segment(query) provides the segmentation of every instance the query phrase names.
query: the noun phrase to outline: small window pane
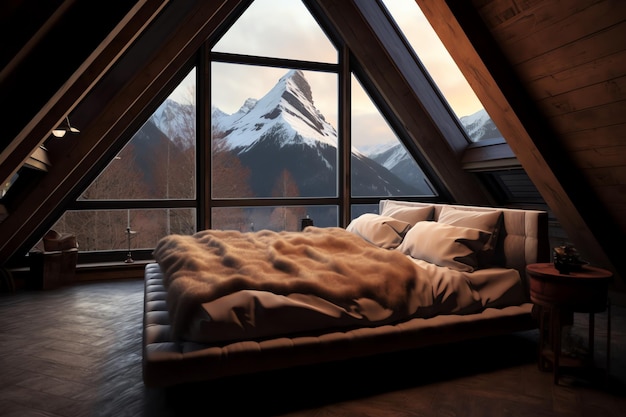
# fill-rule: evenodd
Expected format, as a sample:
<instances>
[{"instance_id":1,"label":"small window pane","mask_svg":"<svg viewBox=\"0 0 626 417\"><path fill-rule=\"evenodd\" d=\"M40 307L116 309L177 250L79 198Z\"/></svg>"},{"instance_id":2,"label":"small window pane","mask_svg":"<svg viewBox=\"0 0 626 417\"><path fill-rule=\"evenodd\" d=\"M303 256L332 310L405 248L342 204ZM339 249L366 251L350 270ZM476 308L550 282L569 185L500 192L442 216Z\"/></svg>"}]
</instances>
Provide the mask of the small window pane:
<instances>
[{"instance_id":1,"label":"small window pane","mask_svg":"<svg viewBox=\"0 0 626 417\"><path fill-rule=\"evenodd\" d=\"M213 63L212 90L212 161L211 192L213 198L269 198L300 197L335 197L337 193L337 133L334 127L337 115L337 74L331 73L279 69L253 66Z\"/></svg>"},{"instance_id":2,"label":"small window pane","mask_svg":"<svg viewBox=\"0 0 626 417\"><path fill-rule=\"evenodd\" d=\"M369 97L355 76L352 76L352 117L351 121L352 131L352 147L359 152L352 154L352 196L360 197L419 196L433 196L437 194L425 175L412 156L406 149Z\"/></svg>"},{"instance_id":3,"label":"small window pane","mask_svg":"<svg viewBox=\"0 0 626 417\"><path fill-rule=\"evenodd\" d=\"M96 179L82 194L78 200L98 200L102 199L119 200L146 199L195 199L195 146L196 124L195 85L195 69L185 79L154 113Z\"/></svg>"},{"instance_id":4,"label":"small window pane","mask_svg":"<svg viewBox=\"0 0 626 417\"><path fill-rule=\"evenodd\" d=\"M474 142L486 139L502 138L501 134L485 110L482 104L415 1L416 0L382 0L386 7L421 61L426 68L442 94L456 115L470 140Z\"/></svg>"},{"instance_id":5,"label":"small window pane","mask_svg":"<svg viewBox=\"0 0 626 417\"><path fill-rule=\"evenodd\" d=\"M237 230L244 232L263 230L286 231L301 231L302 219L308 218L313 221L314 226L323 227L334 227L338 225L338 206L272 206L270 207L238 207L212 208L212 229Z\"/></svg>"},{"instance_id":6,"label":"small window pane","mask_svg":"<svg viewBox=\"0 0 626 417\"><path fill-rule=\"evenodd\" d=\"M128 249L128 236L126 229L131 228L131 249L145 249L154 248L159 240L166 235L175 233L182 234L193 234L196 229L196 209L152 209L148 210L105 210L83 211L66 211L59 221L51 228L60 233L68 233L76 236L79 251L104 251L124 249Z\"/></svg>"},{"instance_id":7,"label":"small window pane","mask_svg":"<svg viewBox=\"0 0 626 417\"><path fill-rule=\"evenodd\" d=\"M337 51L302 2L297 0L255 0L251 5L233 25L213 48L214 51L220 52L241 54L332 63L336 63L338 59Z\"/></svg>"},{"instance_id":8,"label":"small window pane","mask_svg":"<svg viewBox=\"0 0 626 417\"><path fill-rule=\"evenodd\" d=\"M351 218L352 220L366 213L370 213L379 214L379 204L355 204L351 206Z\"/></svg>"}]
</instances>

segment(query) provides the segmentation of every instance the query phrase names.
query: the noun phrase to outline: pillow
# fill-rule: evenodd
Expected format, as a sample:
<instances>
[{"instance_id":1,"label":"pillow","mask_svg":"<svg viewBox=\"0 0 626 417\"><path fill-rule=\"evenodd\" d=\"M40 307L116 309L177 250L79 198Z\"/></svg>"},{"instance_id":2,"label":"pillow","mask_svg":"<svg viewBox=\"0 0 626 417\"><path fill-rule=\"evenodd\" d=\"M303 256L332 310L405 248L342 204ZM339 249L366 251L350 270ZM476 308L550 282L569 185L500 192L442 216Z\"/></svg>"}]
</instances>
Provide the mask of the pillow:
<instances>
[{"instance_id":1,"label":"pillow","mask_svg":"<svg viewBox=\"0 0 626 417\"><path fill-rule=\"evenodd\" d=\"M411 227L411 224L388 216L384 216L372 213L366 213L351 221L346 230L354 233L371 243L382 248L389 249L396 248L401 242L407 232Z\"/></svg>"},{"instance_id":2,"label":"pillow","mask_svg":"<svg viewBox=\"0 0 626 417\"><path fill-rule=\"evenodd\" d=\"M491 234L489 241L485 245L483 249L477 254L479 267L484 268L492 266L494 262L495 251L501 227L503 213L501 210L487 211L482 211L462 210L447 206L443 206L438 218L437 222L457 226L467 227L481 230Z\"/></svg>"},{"instance_id":3,"label":"pillow","mask_svg":"<svg viewBox=\"0 0 626 417\"><path fill-rule=\"evenodd\" d=\"M396 250L415 258L420 259L441 266L464 272L472 272L478 267L477 252L481 250L492 234L477 229L451 225L432 221L426 221L418 223L409 230L402 242Z\"/></svg>"},{"instance_id":4,"label":"pillow","mask_svg":"<svg viewBox=\"0 0 626 417\"><path fill-rule=\"evenodd\" d=\"M391 217L408 223L412 226L421 221L433 220L434 206L429 206L419 207L396 204L391 201L387 201L381 214L382 215Z\"/></svg>"}]
</instances>

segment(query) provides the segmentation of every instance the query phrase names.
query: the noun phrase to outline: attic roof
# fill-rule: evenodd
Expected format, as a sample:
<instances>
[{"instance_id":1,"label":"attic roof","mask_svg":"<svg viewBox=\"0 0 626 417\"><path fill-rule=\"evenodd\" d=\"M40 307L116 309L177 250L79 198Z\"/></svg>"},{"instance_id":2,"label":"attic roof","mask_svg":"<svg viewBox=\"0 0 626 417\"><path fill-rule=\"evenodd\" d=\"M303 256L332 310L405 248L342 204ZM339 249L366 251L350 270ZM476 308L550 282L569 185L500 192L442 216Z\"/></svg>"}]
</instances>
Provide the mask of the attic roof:
<instances>
[{"instance_id":1,"label":"attic roof","mask_svg":"<svg viewBox=\"0 0 626 417\"><path fill-rule=\"evenodd\" d=\"M503 149L511 150L571 239L587 259L625 277L623 261L626 215L624 126L623 113L625 72L623 60L626 7L623 2L575 0L562 10L547 2L525 2L523 6L509 0L474 1L416 0L508 142ZM8 216L0 225L0 258L4 263L29 244L84 184L87 173L103 165L103 157L120 148L141 122L140 115L163 96L207 39L218 37L250 2L242 0L172 2L161 0L99 4L84 0L24 0L5 3L1 14L4 39L13 39L1 58L0 93L4 101L19 109L8 121L0 155L0 176L7 180L42 146L52 129L70 113L72 122L81 126L82 141L70 147L53 146L48 149L50 166L46 175L26 180L11 201ZM472 159L472 149L451 149L445 129L435 122L442 117L426 99L415 93L421 81L408 62L390 45L395 41L382 31L375 1L305 0L305 4L326 22L349 50L410 132L415 144L458 204L490 204L490 197L461 162Z\"/></svg>"}]
</instances>

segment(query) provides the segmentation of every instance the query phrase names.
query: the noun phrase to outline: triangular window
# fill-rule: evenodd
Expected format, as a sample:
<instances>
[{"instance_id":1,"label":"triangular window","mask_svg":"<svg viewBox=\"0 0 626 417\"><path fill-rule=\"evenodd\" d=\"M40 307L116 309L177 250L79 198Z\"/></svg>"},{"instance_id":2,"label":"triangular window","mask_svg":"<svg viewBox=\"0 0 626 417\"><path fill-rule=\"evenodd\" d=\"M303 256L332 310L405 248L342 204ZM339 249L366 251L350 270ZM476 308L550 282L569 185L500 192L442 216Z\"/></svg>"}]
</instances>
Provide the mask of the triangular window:
<instances>
[{"instance_id":1,"label":"triangular window","mask_svg":"<svg viewBox=\"0 0 626 417\"><path fill-rule=\"evenodd\" d=\"M337 50L326 36L302 2L297 0L255 0L213 48L213 52L221 52L257 56L331 63L338 63L338 55Z\"/></svg>"},{"instance_id":2,"label":"triangular window","mask_svg":"<svg viewBox=\"0 0 626 417\"><path fill-rule=\"evenodd\" d=\"M196 223L196 163L196 134L195 71L193 69L179 85L148 119L100 174L81 194L77 200L77 205L81 210L67 210L53 227L54 231L75 235L81 251L104 251L146 248L152 248L161 237L171 233L189 234L195 231ZM160 205L149 202L164 201ZM145 205L141 201L149 201Z\"/></svg>"},{"instance_id":3,"label":"triangular window","mask_svg":"<svg viewBox=\"0 0 626 417\"><path fill-rule=\"evenodd\" d=\"M442 95L459 120L468 137L472 142L476 142L487 139L502 139L502 136L458 67L424 15L415 0L381 0L385 6L437 86Z\"/></svg>"},{"instance_id":4,"label":"triangular window","mask_svg":"<svg viewBox=\"0 0 626 417\"><path fill-rule=\"evenodd\" d=\"M343 57L301 1L255 0L219 40L211 39L209 78L200 78L196 89L196 70L192 71L157 109L78 200L76 205L55 226L59 232L77 233L82 248L88 250L121 250L132 243L132 249L153 247L160 238L171 233L190 234L198 227L247 230L299 230L303 219L309 217L317 227L346 226L345 207L350 206L354 217L357 211L376 211L378 200L391 197L408 198L432 198L439 195L385 118L354 76L346 80L351 86L340 86ZM205 136L196 134L196 100L211 104L210 160L201 159L196 168L198 141ZM351 114L341 112L340 91L350 91ZM395 149L396 160L372 151L374 145ZM347 184L342 176L349 159L352 181ZM340 127L349 125L352 136L348 139ZM343 140L351 144L348 150L342 144ZM210 90L210 98L199 95ZM134 233L130 243L128 229ZM201 119L197 126L207 125ZM341 155L342 149L352 154Z\"/></svg>"},{"instance_id":5,"label":"triangular window","mask_svg":"<svg viewBox=\"0 0 626 417\"><path fill-rule=\"evenodd\" d=\"M157 109L109 164L80 196L78 200L122 200L145 199L195 199L195 152L196 130L195 81L195 70L192 70L173 92Z\"/></svg>"},{"instance_id":6,"label":"triangular window","mask_svg":"<svg viewBox=\"0 0 626 417\"><path fill-rule=\"evenodd\" d=\"M353 74L351 88L351 144L353 148L351 169L352 191L352 197L379 197L383 196L394 197L435 197L436 193L426 176L415 160L398 138L396 134L362 87L357 78ZM372 178L374 174L378 177L384 178L384 181L377 181ZM377 183L381 188L373 188Z\"/></svg>"},{"instance_id":7,"label":"triangular window","mask_svg":"<svg viewBox=\"0 0 626 417\"><path fill-rule=\"evenodd\" d=\"M343 194L360 200L359 204L351 203L353 213L357 210L375 211L377 204L361 203L392 197L436 197L436 192L414 159L357 81L352 77L351 114L344 115L351 118L351 182L346 191L341 177L343 158L339 153L345 132L340 131L339 75L341 67L336 50L301 1L256 0L228 30L211 51L211 198L220 204L211 210L211 225L218 228L295 230L299 224L298 219L306 214L314 218L317 226L338 226L337 206L313 204L305 207L296 205L301 199L324 199L344 204ZM266 200L279 201L282 205L268 205Z\"/></svg>"}]
</instances>

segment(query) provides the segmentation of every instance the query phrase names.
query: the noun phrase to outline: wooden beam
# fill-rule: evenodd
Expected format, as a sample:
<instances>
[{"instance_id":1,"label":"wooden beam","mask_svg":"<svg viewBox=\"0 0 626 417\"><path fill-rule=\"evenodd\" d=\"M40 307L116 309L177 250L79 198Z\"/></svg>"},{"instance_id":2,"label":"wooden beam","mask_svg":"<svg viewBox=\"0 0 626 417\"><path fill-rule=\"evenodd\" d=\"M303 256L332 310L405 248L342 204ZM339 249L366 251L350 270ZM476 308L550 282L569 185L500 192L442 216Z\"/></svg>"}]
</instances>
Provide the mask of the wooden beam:
<instances>
[{"instance_id":1,"label":"wooden beam","mask_svg":"<svg viewBox=\"0 0 626 417\"><path fill-rule=\"evenodd\" d=\"M0 234L4 237L0 244L0 260L5 261L18 251L24 250L33 232L49 218L50 211L64 202L74 193L84 177L89 174L112 147L119 146L119 141L128 139L128 129L133 126L139 127L137 118L151 102L161 95L165 87L208 38L228 13L240 5L241 1L208 2L197 0L171 3L142 35L139 47L128 49L123 57L76 106L74 112L76 121L80 120L86 122L81 127L81 134L65 142L54 142L48 145L52 164L47 174L0 226Z\"/></svg>"},{"instance_id":2,"label":"wooden beam","mask_svg":"<svg viewBox=\"0 0 626 417\"><path fill-rule=\"evenodd\" d=\"M604 208L590 205L588 201L595 201L593 192L559 144L555 133L517 77L514 70L501 53L498 46L470 2L455 2L443 0L416 0L416 1L501 132L523 167L570 238L585 258L594 263L610 269L619 275L624 275L624 263L615 262L624 254L624 242L613 243L606 233L612 228L603 223L611 217L603 214Z\"/></svg>"},{"instance_id":3,"label":"wooden beam","mask_svg":"<svg viewBox=\"0 0 626 417\"><path fill-rule=\"evenodd\" d=\"M382 21L370 22L378 27L374 30L363 16L362 10L379 6L373 2L317 0L323 11L349 47L351 52L392 110L397 115L412 138L415 146L433 174L446 190L454 202L461 204L482 205L493 204L492 199L477 180L469 173L463 170L460 162L463 149L459 144L452 131L460 128L449 113L445 112L434 92L427 94L428 89L432 90L432 86L408 52L401 63L397 63L398 56L388 48L406 48L399 37L382 26ZM464 147L469 144L463 136ZM434 123L433 119L440 121L438 125ZM416 90L421 90L418 97ZM427 96L421 97L422 91ZM461 134L459 129L456 137ZM433 115L429 111L438 113Z\"/></svg>"},{"instance_id":4,"label":"wooden beam","mask_svg":"<svg viewBox=\"0 0 626 417\"><path fill-rule=\"evenodd\" d=\"M114 25L110 20L94 25L86 15L81 21L86 26L83 40L75 44L76 28L70 18L81 11L68 6L62 9L68 16L58 16L59 10L51 17L46 25L45 36L36 35L27 47L30 55L11 61L10 70L3 70L0 80L0 92L5 100L20 108L20 112L6 122L8 134L1 139L2 150L0 154L0 181L11 177L37 148L43 144L51 132L90 90L169 0L140 0L133 8L126 5L115 13L109 13L110 19L123 15ZM90 33L89 23L98 29ZM49 72L42 76L42 68L48 68ZM51 42L59 47L49 50ZM76 8L78 1L69 2ZM87 38L92 42L84 42ZM84 7L84 1L79 5Z\"/></svg>"}]
</instances>

